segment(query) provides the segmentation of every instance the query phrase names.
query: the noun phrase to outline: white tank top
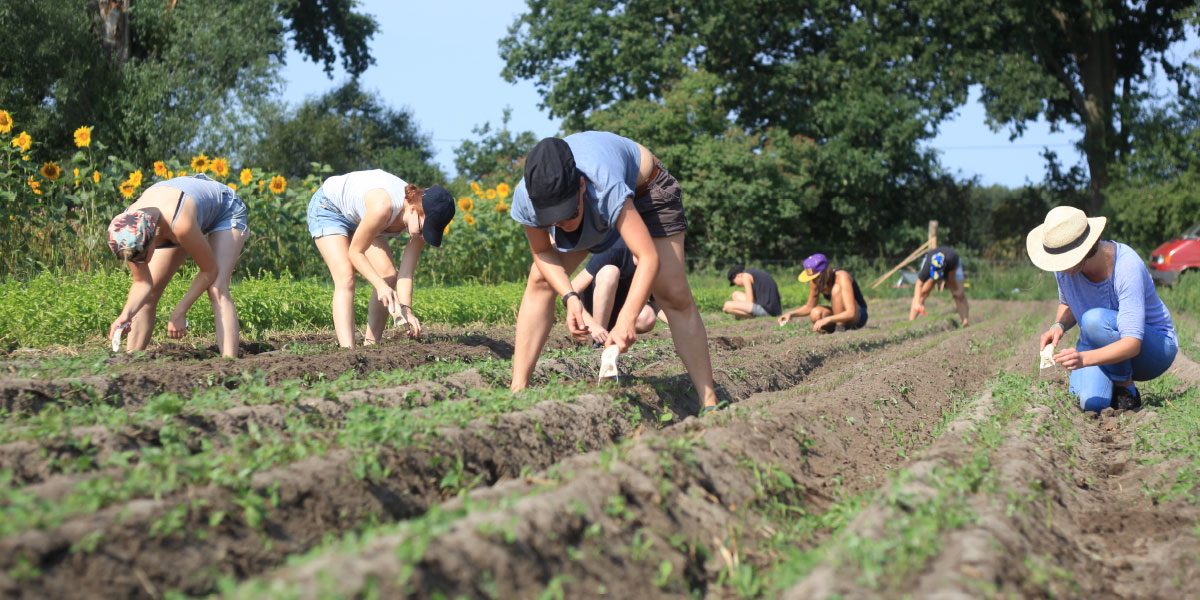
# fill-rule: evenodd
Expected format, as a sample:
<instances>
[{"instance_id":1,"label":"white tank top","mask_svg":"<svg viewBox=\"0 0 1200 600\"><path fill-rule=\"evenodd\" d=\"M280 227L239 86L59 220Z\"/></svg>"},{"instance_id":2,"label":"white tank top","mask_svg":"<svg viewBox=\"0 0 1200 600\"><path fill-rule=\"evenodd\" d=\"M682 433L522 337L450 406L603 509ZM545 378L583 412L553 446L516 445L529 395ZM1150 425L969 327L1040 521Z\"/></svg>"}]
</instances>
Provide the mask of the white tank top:
<instances>
[{"instance_id":1,"label":"white tank top","mask_svg":"<svg viewBox=\"0 0 1200 600\"><path fill-rule=\"evenodd\" d=\"M402 211L407 183L398 177L385 171L376 169L367 171L358 171L330 177L323 182L321 189L328 201L349 220L356 225L361 223L365 209L365 196L371 189L384 189L391 198L391 211L388 221L389 226Z\"/></svg>"}]
</instances>

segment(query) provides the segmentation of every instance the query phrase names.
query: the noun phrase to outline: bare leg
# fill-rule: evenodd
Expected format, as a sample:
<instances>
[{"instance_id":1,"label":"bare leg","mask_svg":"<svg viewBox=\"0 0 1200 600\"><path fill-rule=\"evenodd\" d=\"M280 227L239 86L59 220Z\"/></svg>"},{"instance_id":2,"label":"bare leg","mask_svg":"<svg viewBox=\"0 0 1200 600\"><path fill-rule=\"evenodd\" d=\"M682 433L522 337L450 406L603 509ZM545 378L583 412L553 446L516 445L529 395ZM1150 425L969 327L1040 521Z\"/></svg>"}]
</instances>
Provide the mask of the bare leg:
<instances>
[{"instance_id":1,"label":"bare leg","mask_svg":"<svg viewBox=\"0 0 1200 600\"><path fill-rule=\"evenodd\" d=\"M739 318L753 318L753 303L742 300L731 300L725 302L722 308L723 312L731 314Z\"/></svg>"},{"instance_id":2,"label":"bare leg","mask_svg":"<svg viewBox=\"0 0 1200 600\"><path fill-rule=\"evenodd\" d=\"M835 314L831 308L822 306L817 306L812 309L809 314L810 321L815 324L817 321ZM821 329L827 332L833 332L836 328L836 324L830 323Z\"/></svg>"},{"instance_id":3,"label":"bare leg","mask_svg":"<svg viewBox=\"0 0 1200 600\"><path fill-rule=\"evenodd\" d=\"M149 344L155 324L157 305L167 285L186 259L188 254L181 248L155 249L148 265L153 283L151 291L145 303L132 319L127 344L127 351L143 351Z\"/></svg>"},{"instance_id":4,"label":"bare leg","mask_svg":"<svg viewBox=\"0 0 1200 600\"><path fill-rule=\"evenodd\" d=\"M397 274L392 259L391 250L385 238L381 236L376 238L366 252L366 257L378 274L382 277L389 287L396 288ZM364 345L372 345L381 341L389 315L386 309L378 299L377 292L372 291L368 307L368 317L367 330L364 336Z\"/></svg>"},{"instance_id":5,"label":"bare leg","mask_svg":"<svg viewBox=\"0 0 1200 600\"><path fill-rule=\"evenodd\" d=\"M230 293L230 283L232 271L238 260L248 235L248 230L237 229L212 232L208 239L218 266L217 278L208 289L208 294L213 311L218 348L223 356L229 358L236 358L240 339L239 321L234 303Z\"/></svg>"},{"instance_id":6,"label":"bare leg","mask_svg":"<svg viewBox=\"0 0 1200 600\"><path fill-rule=\"evenodd\" d=\"M635 321L635 330L638 334L647 333L654 329L656 322L656 313L653 307L648 304L643 307Z\"/></svg>"},{"instance_id":7,"label":"bare leg","mask_svg":"<svg viewBox=\"0 0 1200 600\"><path fill-rule=\"evenodd\" d=\"M961 319L964 326L968 324L969 308L962 282L957 280L951 272L947 282L951 288L951 292L956 304L957 311Z\"/></svg>"},{"instance_id":8,"label":"bare leg","mask_svg":"<svg viewBox=\"0 0 1200 600\"><path fill-rule=\"evenodd\" d=\"M332 305L332 313L336 336L339 346L346 348L354 346L355 321L354 308L355 271L348 257L349 237L334 234L316 238L315 242L330 271L334 285Z\"/></svg>"},{"instance_id":9,"label":"bare leg","mask_svg":"<svg viewBox=\"0 0 1200 600\"><path fill-rule=\"evenodd\" d=\"M687 370L703 406L716 406L716 397L706 331L687 280L684 256L684 232L667 237L654 239L660 262L660 270L653 284L653 293L659 306L667 315L675 348Z\"/></svg>"},{"instance_id":10,"label":"bare leg","mask_svg":"<svg viewBox=\"0 0 1200 600\"><path fill-rule=\"evenodd\" d=\"M514 392L526 388L533 371L555 319L554 304L558 299L556 293L534 264L531 268L530 273L517 317L513 362L513 377L510 388ZM560 254L565 271L570 275L586 255L586 250Z\"/></svg>"},{"instance_id":11,"label":"bare leg","mask_svg":"<svg viewBox=\"0 0 1200 600\"><path fill-rule=\"evenodd\" d=\"M619 311L621 307L614 307L616 294L620 279L620 269L613 265L606 265L597 272L594 279L594 287L592 299L593 310L592 317L599 325L606 328L614 308Z\"/></svg>"}]
</instances>

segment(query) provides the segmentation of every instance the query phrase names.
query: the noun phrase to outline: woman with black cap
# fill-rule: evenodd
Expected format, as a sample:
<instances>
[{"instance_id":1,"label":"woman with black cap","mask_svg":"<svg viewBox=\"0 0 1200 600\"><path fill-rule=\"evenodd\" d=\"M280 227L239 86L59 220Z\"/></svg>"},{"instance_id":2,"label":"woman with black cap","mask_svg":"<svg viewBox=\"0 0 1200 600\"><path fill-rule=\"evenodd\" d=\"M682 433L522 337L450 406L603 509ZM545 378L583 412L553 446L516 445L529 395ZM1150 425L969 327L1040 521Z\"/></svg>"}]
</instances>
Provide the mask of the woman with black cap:
<instances>
[{"instance_id":1,"label":"woman with black cap","mask_svg":"<svg viewBox=\"0 0 1200 600\"><path fill-rule=\"evenodd\" d=\"M355 321L354 310L355 271L363 275L374 288L368 307L368 324L363 344L370 345L380 342L389 312L408 324L410 337L418 337L422 328L412 308L413 274L424 244L440 246L443 231L455 214L454 202L449 192L439 185L422 190L383 170L353 172L328 178L310 200L307 217L310 232L333 277L335 287L332 308L335 331L340 347L354 346ZM393 263L387 237L409 234L398 273Z\"/></svg>"},{"instance_id":2,"label":"woman with black cap","mask_svg":"<svg viewBox=\"0 0 1200 600\"><path fill-rule=\"evenodd\" d=\"M611 133L591 131L560 138L545 138L526 157L524 176L515 188L510 215L524 227L534 259L518 315L511 387L515 391L526 387L553 323L555 301L559 298L566 307L568 331L581 339L589 333L583 318L583 303L572 289L569 275L589 252L602 252L622 238L638 261L626 300L606 341L625 352L636 340L636 320L651 293L667 317L676 349L703 404L702 414L717 406L705 328L687 282L684 258L684 239L687 226L678 183L648 149L631 140Z\"/></svg>"},{"instance_id":3,"label":"woman with black cap","mask_svg":"<svg viewBox=\"0 0 1200 600\"><path fill-rule=\"evenodd\" d=\"M1162 375L1172 364L1178 349L1176 333L1169 312L1157 295L1153 282L1140 256L1128 245L1100 239L1106 222L1104 217L1089 218L1078 208L1060 206L1049 211L1043 223L1028 233L1027 251L1031 260L1038 268L1055 273L1059 292L1059 303L1053 324L1040 336L1039 349L1056 348L1066 332L1078 322L1081 331L1075 347L1062 349L1052 359L1071 371L1069 389L1084 411L1099 411L1110 406L1115 409L1135 409L1142 403L1134 382L1150 380Z\"/></svg>"}]
</instances>

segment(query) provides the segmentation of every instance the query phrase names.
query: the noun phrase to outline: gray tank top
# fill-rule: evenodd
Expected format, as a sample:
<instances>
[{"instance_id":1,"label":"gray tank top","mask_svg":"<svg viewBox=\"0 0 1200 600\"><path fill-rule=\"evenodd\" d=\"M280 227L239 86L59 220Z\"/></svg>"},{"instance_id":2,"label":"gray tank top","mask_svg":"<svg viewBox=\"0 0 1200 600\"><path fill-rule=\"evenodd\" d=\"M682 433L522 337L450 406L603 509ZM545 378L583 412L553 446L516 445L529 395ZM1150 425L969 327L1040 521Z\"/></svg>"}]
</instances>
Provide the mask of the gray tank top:
<instances>
[{"instance_id":1,"label":"gray tank top","mask_svg":"<svg viewBox=\"0 0 1200 600\"><path fill-rule=\"evenodd\" d=\"M231 207L235 194L231 188L202 174L191 176L179 177L154 183L151 187L168 187L179 190L192 199L196 206L197 220L204 235L209 234Z\"/></svg>"}]
</instances>

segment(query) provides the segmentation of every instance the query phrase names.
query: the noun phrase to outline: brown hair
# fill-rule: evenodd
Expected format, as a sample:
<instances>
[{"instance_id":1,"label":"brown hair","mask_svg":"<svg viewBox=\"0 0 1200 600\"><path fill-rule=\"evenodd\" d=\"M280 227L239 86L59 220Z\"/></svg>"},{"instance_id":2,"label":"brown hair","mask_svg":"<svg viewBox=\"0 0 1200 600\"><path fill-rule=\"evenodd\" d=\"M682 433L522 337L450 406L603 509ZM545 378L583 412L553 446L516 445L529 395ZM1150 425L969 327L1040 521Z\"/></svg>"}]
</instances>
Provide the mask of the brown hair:
<instances>
[{"instance_id":1,"label":"brown hair","mask_svg":"<svg viewBox=\"0 0 1200 600\"><path fill-rule=\"evenodd\" d=\"M135 248L126 248L119 250L116 254L120 260L128 262L139 254Z\"/></svg>"},{"instance_id":2,"label":"brown hair","mask_svg":"<svg viewBox=\"0 0 1200 600\"><path fill-rule=\"evenodd\" d=\"M825 269L812 281L819 293L827 293L832 290L836 276L836 269L831 265L827 265Z\"/></svg>"},{"instance_id":3,"label":"brown hair","mask_svg":"<svg viewBox=\"0 0 1200 600\"><path fill-rule=\"evenodd\" d=\"M408 184L405 189L405 202L413 206L418 216L424 216L423 203L423 195L425 190L418 187L412 184Z\"/></svg>"}]
</instances>

